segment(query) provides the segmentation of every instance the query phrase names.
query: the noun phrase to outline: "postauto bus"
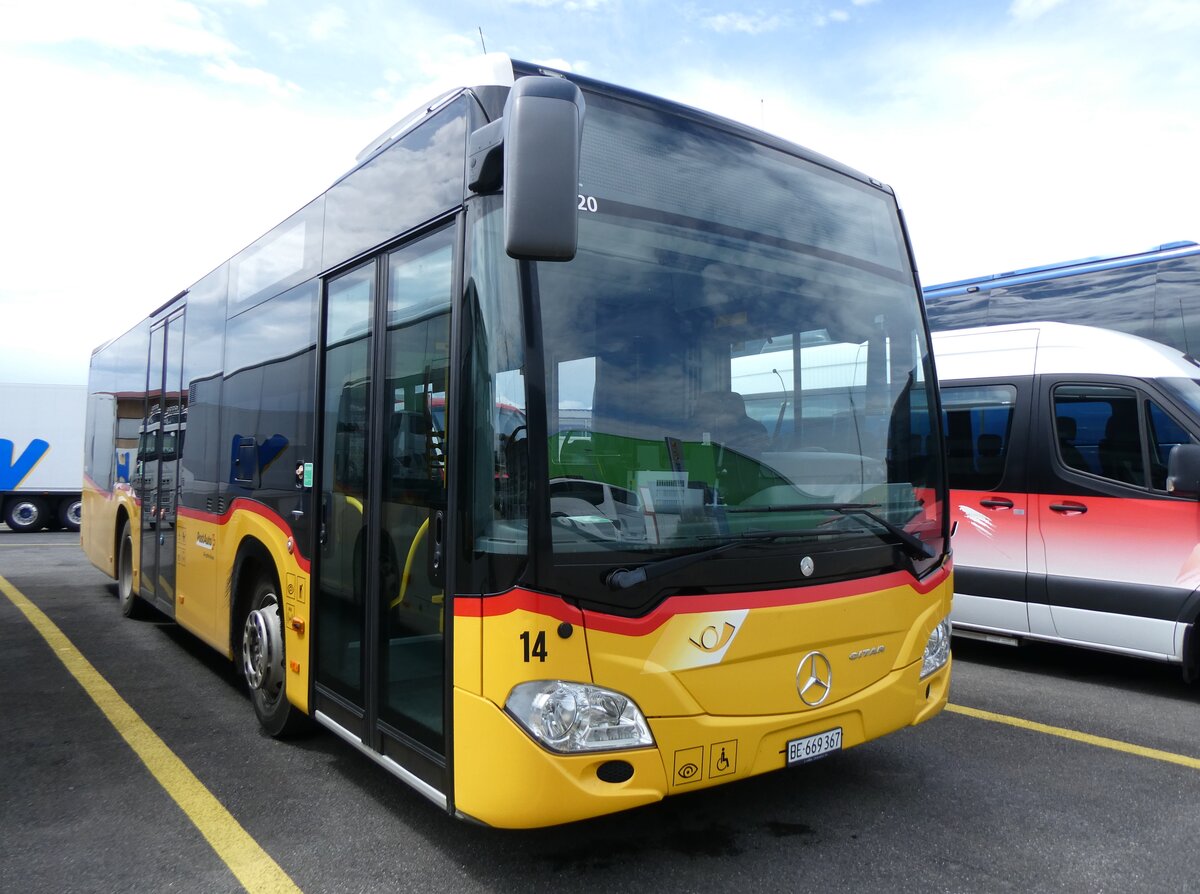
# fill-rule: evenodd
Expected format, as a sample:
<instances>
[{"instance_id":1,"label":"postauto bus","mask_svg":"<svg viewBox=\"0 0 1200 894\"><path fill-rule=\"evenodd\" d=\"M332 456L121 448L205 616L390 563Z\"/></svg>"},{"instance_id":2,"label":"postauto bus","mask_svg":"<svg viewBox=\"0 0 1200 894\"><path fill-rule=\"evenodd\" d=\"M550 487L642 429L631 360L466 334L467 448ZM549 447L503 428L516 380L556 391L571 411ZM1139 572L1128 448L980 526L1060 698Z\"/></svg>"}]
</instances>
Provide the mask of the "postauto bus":
<instances>
[{"instance_id":1,"label":"postauto bus","mask_svg":"<svg viewBox=\"0 0 1200 894\"><path fill-rule=\"evenodd\" d=\"M452 814L505 828L547 825L603 814L817 759L935 716L947 701L951 594L946 483L927 327L901 216L891 189L828 159L730 121L615 87L494 57L489 75L441 97L384 135L329 189L94 355L91 365L84 548L116 580L126 613L151 605L240 665L262 727L282 737L315 720ZM815 424L770 431L745 414L731 374L746 345L789 337L798 370L812 329L855 351L861 365L839 404L807 407L805 382L789 383L795 417ZM188 416L187 439L155 468L162 482L122 483L114 470L115 434L171 400Z\"/></svg>"}]
</instances>

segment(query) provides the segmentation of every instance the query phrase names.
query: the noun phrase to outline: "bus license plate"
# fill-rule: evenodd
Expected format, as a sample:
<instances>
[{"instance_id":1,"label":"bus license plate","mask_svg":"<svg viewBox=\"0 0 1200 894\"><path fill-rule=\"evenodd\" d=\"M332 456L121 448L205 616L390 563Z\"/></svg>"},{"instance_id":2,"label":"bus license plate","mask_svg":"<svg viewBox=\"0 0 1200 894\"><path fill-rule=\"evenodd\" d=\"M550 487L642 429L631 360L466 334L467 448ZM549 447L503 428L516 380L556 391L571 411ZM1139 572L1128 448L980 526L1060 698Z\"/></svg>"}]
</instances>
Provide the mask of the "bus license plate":
<instances>
[{"instance_id":1,"label":"bus license plate","mask_svg":"<svg viewBox=\"0 0 1200 894\"><path fill-rule=\"evenodd\" d=\"M842 728L837 728L799 739L791 740L787 743L787 765L791 766L815 760L842 749Z\"/></svg>"}]
</instances>

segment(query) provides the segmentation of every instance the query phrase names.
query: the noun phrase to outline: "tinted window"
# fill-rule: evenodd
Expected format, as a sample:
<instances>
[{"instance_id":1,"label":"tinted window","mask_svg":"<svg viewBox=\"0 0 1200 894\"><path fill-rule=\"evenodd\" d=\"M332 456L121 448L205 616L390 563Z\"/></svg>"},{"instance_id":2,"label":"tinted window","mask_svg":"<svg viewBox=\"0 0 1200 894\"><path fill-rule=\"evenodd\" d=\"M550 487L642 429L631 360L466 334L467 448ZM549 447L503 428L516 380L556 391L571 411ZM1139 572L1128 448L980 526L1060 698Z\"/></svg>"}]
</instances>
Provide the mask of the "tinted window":
<instances>
[{"instance_id":1,"label":"tinted window","mask_svg":"<svg viewBox=\"0 0 1200 894\"><path fill-rule=\"evenodd\" d=\"M232 498L256 489L255 497L267 503L290 522L303 494L295 487L295 469L299 463L312 460L312 395L315 389L314 357L317 302L316 282L304 285L264 302L229 321L225 352L226 371L222 387L220 453L223 480Z\"/></svg>"},{"instance_id":2,"label":"tinted window","mask_svg":"<svg viewBox=\"0 0 1200 894\"><path fill-rule=\"evenodd\" d=\"M949 482L952 488L971 490L990 490L998 487L1002 478L1011 440L1012 422L1016 398L1016 387L1009 385L957 387L944 388L942 393L946 435Z\"/></svg>"},{"instance_id":3,"label":"tinted window","mask_svg":"<svg viewBox=\"0 0 1200 894\"><path fill-rule=\"evenodd\" d=\"M465 100L459 99L330 188L327 193L323 256L326 269L380 244L462 203L466 129Z\"/></svg>"},{"instance_id":4,"label":"tinted window","mask_svg":"<svg viewBox=\"0 0 1200 894\"><path fill-rule=\"evenodd\" d=\"M1150 452L1151 486L1158 490L1166 490L1167 463L1171 450L1178 445L1198 442L1183 427L1154 401L1148 401L1146 405L1147 432L1150 440L1151 448Z\"/></svg>"},{"instance_id":5,"label":"tinted window","mask_svg":"<svg viewBox=\"0 0 1200 894\"><path fill-rule=\"evenodd\" d=\"M191 434L186 450L181 453L181 504L187 507L211 510L215 504L220 476L219 426L218 422L226 315L227 265L223 265L195 285L188 293L187 324L184 337L183 382L186 393L187 418L180 422L191 422Z\"/></svg>"},{"instance_id":6,"label":"tinted window","mask_svg":"<svg viewBox=\"0 0 1200 894\"><path fill-rule=\"evenodd\" d=\"M1138 398L1133 389L1113 386L1058 386L1053 393L1053 404L1058 437L1060 459L1067 466L1122 483L1146 486L1137 408Z\"/></svg>"}]
</instances>

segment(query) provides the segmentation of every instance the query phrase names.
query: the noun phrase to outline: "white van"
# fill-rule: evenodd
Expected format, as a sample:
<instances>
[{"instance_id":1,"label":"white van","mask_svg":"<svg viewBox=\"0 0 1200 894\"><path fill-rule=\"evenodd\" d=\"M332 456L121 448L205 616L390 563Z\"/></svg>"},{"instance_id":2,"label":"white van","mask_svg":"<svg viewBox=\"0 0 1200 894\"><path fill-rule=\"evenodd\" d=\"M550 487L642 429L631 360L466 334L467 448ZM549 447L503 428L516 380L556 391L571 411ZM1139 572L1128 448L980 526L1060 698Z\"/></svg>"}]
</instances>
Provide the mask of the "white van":
<instances>
[{"instance_id":1,"label":"white van","mask_svg":"<svg viewBox=\"0 0 1200 894\"><path fill-rule=\"evenodd\" d=\"M1200 361L1173 348L1120 332L1058 323L1026 323L934 333L933 342L943 404L951 498L957 529L953 542L956 577L953 619L956 634L1005 641L1028 638L1082 646L1181 664L1186 679L1200 678L1200 590Z\"/></svg>"}]
</instances>

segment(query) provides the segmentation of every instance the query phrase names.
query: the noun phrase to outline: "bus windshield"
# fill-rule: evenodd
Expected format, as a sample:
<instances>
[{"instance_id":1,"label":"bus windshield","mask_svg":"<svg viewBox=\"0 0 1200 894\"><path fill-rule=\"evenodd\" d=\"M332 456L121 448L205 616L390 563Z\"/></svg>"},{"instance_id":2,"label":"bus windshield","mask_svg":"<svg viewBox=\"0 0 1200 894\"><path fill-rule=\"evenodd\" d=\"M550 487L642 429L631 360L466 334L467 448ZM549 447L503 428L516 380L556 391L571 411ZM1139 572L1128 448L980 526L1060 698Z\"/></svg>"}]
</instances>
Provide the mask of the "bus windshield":
<instances>
[{"instance_id":1,"label":"bus windshield","mask_svg":"<svg viewBox=\"0 0 1200 894\"><path fill-rule=\"evenodd\" d=\"M790 155L682 119L589 95L581 179L579 255L571 262L538 264L535 289L541 325L542 381L527 394L545 396L545 480L536 481L555 565L543 585L603 596L605 569L706 550L727 541L745 546L712 552L713 562L687 563L669 584L713 583L713 566L735 562L741 587L798 579L796 541L809 553L841 552L841 562L815 562L818 572L863 573L897 544L887 530L834 508L858 505L929 544L929 568L942 551L943 497L937 436L933 437L927 339L893 198L886 191ZM785 565L747 563L746 558L787 553ZM858 568L846 562L846 549L864 545Z\"/></svg>"}]
</instances>

